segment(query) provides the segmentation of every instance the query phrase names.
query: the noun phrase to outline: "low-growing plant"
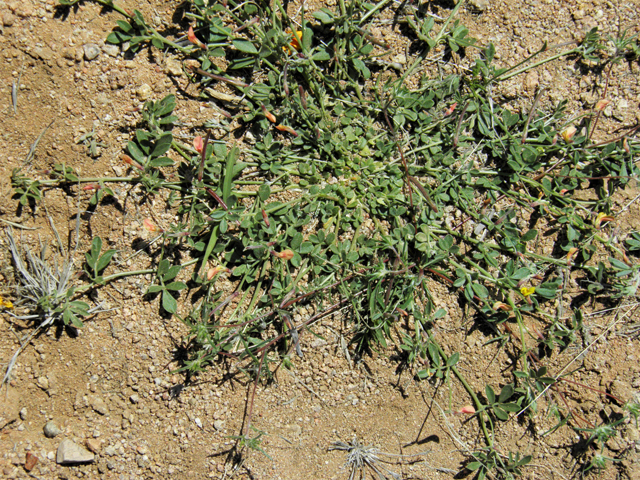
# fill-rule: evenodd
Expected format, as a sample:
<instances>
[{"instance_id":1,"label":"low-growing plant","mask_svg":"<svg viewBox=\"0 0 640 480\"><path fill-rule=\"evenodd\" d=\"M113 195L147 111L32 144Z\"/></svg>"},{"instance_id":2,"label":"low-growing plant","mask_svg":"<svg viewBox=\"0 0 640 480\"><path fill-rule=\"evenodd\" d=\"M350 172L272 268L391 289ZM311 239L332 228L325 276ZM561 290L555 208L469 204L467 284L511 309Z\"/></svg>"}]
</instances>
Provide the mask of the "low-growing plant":
<instances>
[{"instance_id":1,"label":"low-growing plant","mask_svg":"<svg viewBox=\"0 0 640 480\"><path fill-rule=\"evenodd\" d=\"M44 178L30 178L22 168L12 172L13 190L22 206L39 202L43 189L56 187L96 189L90 203L97 204L111 182L127 183L163 200L178 220L162 229L148 220L144 227L159 234L158 261L148 293L160 293L162 308L189 326L185 360L179 369L193 375L222 358L230 361L257 382L271 374L270 366L300 351L301 336L324 316L347 307L346 323L359 354L397 345L419 380L460 380L473 402L486 445L466 467L482 478L495 472L505 478L517 477L532 458L518 453L500 456L494 446L494 421L507 421L522 409L536 410L536 400L561 380L548 374L535 353L566 349L579 338L580 319L551 318L545 309L554 302L561 304L568 277L581 275L586 295L619 298L636 295L640 280L638 268L606 233L615 219L612 195L640 173L634 159L640 150L632 128L600 144L591 141L602 108L568 120L565 101L540 111L538 94L528 109L516 110L495 101L491 87L560 57L605 66L634 54L638 40L625 32L615 38L615 52L611 55L596 28L570 47L545 45L519 65L497 68L494 44L480 45L454 17L465 2L458 2L444 22L404 5L398 9L421 53L403 72L385 59L390 47L372 34L370 23L388 4L347 1L292 19L281 1L255 3L190 1L186 17L192 24L183 38L168 38L150 26L140 11L129 12L111 0L95 0L123 15L106 40L137 54L143 47L168 48L190 63L184 70L190 80L221 112L221 120L206 119L195 129L192 146L177 142L174 134L176 96L146 102L121 158L131 171L128 177L82 178L70 166L58 165ZM459 370L460 353L445 354L432 328L447 312L434 306L426 279L441 280L496 333L495 340L520 352L512 380L497 393L486 384L484 404ZM447 52L478 51L468 72L442 77L418 76L418 67L442 45ZM86 256L86 271L95 286L118 276L102 274L115 252L103 252L98 238ZM229 133L233 121L241 124L252 144L244 149L210 137L212 126ZM72 295L59 302L62 318L74 323L84 312ZM249 407L246 432L236 439L248 447L259 445L249 435L252 411ZM223 294L215 286L221 275L231 278L235 291ZM294 320L303 303L314 302L316 314ZM344 444L342 449L358 451L360 466L370 457L362 446ZM540 332L530 329L524 319L535 316L545 319ZM635 232L625 242L632 254L640 242ZM596 185L594 198L577 195L588 184ZM542 254L541 243L554 241L553 253ZM234 94L222 93L213 87L221 81ZM178 303L177 293L185 290L190 302ZM62 0L60 5L73 6L76 0ZM179 261L178 251L192 258Z\"/></svg>"}]
</instances>

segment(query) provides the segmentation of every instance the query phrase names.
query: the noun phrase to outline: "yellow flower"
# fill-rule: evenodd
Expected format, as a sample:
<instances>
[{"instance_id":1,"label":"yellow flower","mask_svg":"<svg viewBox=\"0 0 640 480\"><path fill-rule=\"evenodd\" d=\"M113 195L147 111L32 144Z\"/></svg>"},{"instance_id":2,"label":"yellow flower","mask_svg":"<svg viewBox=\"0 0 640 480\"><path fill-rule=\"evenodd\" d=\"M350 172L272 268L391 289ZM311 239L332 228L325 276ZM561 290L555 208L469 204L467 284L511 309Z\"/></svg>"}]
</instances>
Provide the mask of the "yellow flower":
<instances>
[{"instance_id":1,"label":"yellow flower","mask_svg":"<svg viewBox=\"0 0 640 480\"><path fill-rule=\"evenodd\" d=\"M13 307L13 305L11 301L3 299L4 298L0 297L0 308L12 309Z\"/></svg>"},{"instance_id":2,"label":"yellow flower","mask_svg":"<svg viewBox=\"0 0 640 480\"><path fill-rule=\"evenodd\" d=\"M520 290L521 294L526 297L527 297L535 293L535 287L522 287Z\"/></svg>"},{"instance_id":3,"label":"yellow flower","mask_svg":"<svg viewBox=\"0 0 640 480\"><path fill-rule=\"evenodd\" d=\"M289 45L282 47L285 52L293 53L293 49L294 50L300 51L301 49L300 43L302 39L302 36L303 32L301 31L297 31L293 34L292 35L292 39Z\"/></svg>"},{"instance_id":4,"label":"yellow flower","mask_svg":"<svg viewBox=\"0 0 640 480\"><path fill-rule=\"evenodd\" d=\"M604 222L611 222L615 220L615 218L602 212L600 212L597 216L595 222L594 221L595 226L598 230L601 228L601 224Z\"/></svg>"}]
</instances>

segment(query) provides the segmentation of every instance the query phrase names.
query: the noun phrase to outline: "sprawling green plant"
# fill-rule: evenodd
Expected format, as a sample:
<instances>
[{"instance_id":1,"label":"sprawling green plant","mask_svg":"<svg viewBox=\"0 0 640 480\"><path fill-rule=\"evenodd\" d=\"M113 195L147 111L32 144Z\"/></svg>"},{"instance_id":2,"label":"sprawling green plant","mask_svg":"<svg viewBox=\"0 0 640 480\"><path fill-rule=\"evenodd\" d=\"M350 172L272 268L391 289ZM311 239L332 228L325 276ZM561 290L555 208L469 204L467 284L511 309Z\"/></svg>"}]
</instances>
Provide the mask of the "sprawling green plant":
<instances>
[{"instance_id":1,"label":"sprawling green plant","mask_svg":"<svg viewBox=\"0 0 640 480\"><path fill-rule=\"evenodd\" d=\"M562 296L568 277L581 277L586 295L616 297L635 295L640 284L640 271L606 232L615 215L610 196L639 174L635 159L640 149L630 132L600 144L591 142L599 112L566 121L565 101L546 112L537 109L538 96L527 112L500 105L491 95L490 87L542 64L563 57L610 64L637 52L637 40L624 34L615 41L616 53L608 56L597 28L568 50L542 48L523 63L507 68L494 67L494 45L480 46L454 18L464 2L459 2L444 23L404 5L395 13L405 18L420 52L406 69L384 59L390 48L371 33L371 23L390 2L340 1L335 9L326 8L292 19L281 2L191 1L186 15L192 26L184 38L169 39L150 26L139 11L128 12L109 0L96 0L124 16L106 40L136 53L145 47L168 48L190 63L184 70L203 96L217 105L223 119L204 119L191 146L177 142L173 135L175 96L145 103L140 127L132 134L123 159L130 167L130 176L118 178L80 178L70 166L58 165L47 178L33 179L18 169L11 176L17 198L24 206L39 201L43 188L84 185L111 195L106 185L118 181L140 186L146 195L159 195L178 216L177 222L161 228L148 220L145 226L159 235L156 279L147 292L160 295L163 310L189 325L188 355L182 369L193 375L221 358L231 358L257 380L293 350L300 352L300 334L329 313L345 308L358 354L393 343L402 350L417 379L460 379L471 397L488 447L475 453L467 467L483 478L493 472L506 478L515 477L532 458L515 453L503 458L493 447L493 426L518 410L535 409L537 399L557 383L532 351L563 349L580 337L580 312L568 320L548 315L543 308ZM432 324L446 312L435 308L426 280L437 278L462 297L496 333L496 342L511 342L521 353L512 381L497 393L487 384L484 399L479 398L457 369L460 353L445 354L433 332ZM469 72L444 77L417 75L418 67L441 46L452 52L473 48L479 52ZM114 253L94 242L88 255L86 272L96 286L118 276L102 274ZM228 131L236 120L246 132L244 148L210 137L209 127ZM530 332L523 319L532 313L544 319L544 332ZM317 313L295 322L300 305L312 301ZM224 294L216 286L221 275L233 280L234 292ZM540 246L551 232L556 243L552 254L542 254ZM576 194L595 181L597 197L587 200ZM259 446L258 438L251 439L250 412L242 444ZM630 251L637 250L640 240L635 232L625 241ZM222 81L234 94L222 94L214 87ZM192 259L185 263L177 253L187 250ZM181 291L192 301L178 302Z\"/></svg>"}]
</instances>

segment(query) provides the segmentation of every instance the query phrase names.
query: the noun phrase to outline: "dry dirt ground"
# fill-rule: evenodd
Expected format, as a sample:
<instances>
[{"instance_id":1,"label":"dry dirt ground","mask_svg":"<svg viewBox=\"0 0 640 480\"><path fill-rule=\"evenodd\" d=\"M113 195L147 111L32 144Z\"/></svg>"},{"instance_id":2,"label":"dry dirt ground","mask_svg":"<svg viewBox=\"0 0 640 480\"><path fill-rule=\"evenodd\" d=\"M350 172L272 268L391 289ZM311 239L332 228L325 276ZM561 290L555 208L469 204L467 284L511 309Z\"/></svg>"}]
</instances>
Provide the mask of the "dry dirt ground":
<instances>
[{"instance_id":1,"label":"dry dirt ground","mask_svg":"<svg viewBox=\"0 0 640 480\"><path fill-rule=\"evenodd\" d=\"M19 358L10 383L0 394L0 471L5 478L98 478L113 479L164 478L349 479L345 452L328 449L333 442L357 440L390 454L388 467L402 478L459 479L466 449L482 446L476 421L453 413L469 402L462 387L453 379L442 385L416 381L406 372L399 371L394 349L357 360L347 358L341 344L345 332L339 318L327 319L314 331L325 339L303 334L303 359L295 358L293 368L277 370L273 383L257 387L253 424L265 433L261 446L268 455L246 449L241 459L232 458L233 435L239 435L253 384L240 375L225 377L223 369L211 368L186 384L184 375L175 373L186 327L159 316L158 300L146 302L141 299L150 278L132 277L100 291L92 302L104 301L113 311L93 317L79 332L54 328L32 341ZM27 169L33 175L42 175L56 163L66 162L86 176L120 176L124 169L119 159L143 100L177 94L177 112L186 131L211 117L209 106L180 93L188 85L168 56L146 49L131 59L103 42L119 16L88 1L62 16L54 0L0 1L0 115L0 218L29 228L15 231L23 243L35 247L39 238L56 248L52 222L65 242L74 227L79 198L57 189L47 191L36 212L18 208L9 184L12 169L22 165L38 135L46 128ZM555 44L577 39L594 26L615 34L620 26L638 29L638 4L632 1L484 0L462 9L460 20L482 44L494 41L501 64L513 64L538 49L543 41ZM576 363L572 380L627 400L638 399L640 372L638 339L620 334L639 317L631 302L613 314L592 313L585 322L596 345ZM433 297L448 313L436 330L444 350L461 353L460 367L477 391L506 382L503 374L512 360L498 349L459 307L455 293L433 280ZM511 421L497 426L496 443L499 452L517 451L534 457L523 478L558 479L575 477L577 460L572 454L581 436L565 427L543 438L538 435L555 425L553 417L538 416L537 423ZM148 237L141 220L153 215L160 223L171 215L138 202L135 190L118 185L114 200L81 217L79 252L85 252L96 234L129 257L137 239ZM504 86L510 99L528 101L539 85L549 88L542 102L568 97L574 110L598 98L603 79L579 75L571 62L559 60ZM639 121L638 63L621 65L610 86L611 105L602 132ZM593 478L640 478L640 439L636 424L621 425L619 434L607 447L607 455L623 457ZM565 394L572 407L593 419L614 407L599 392L567 383ZM172 0L122 0L123 7L140 9L156 26L169 25L180 2ZM95 463L78 466L58 466L54 453L65 438L96 452ZM0 357L4 366L18 346L24 325L3 314L0 318ZM578 355L579 350L569 349L549 361L550 372L558 372ZM2 295L11 279L5 235L1 233ZM620 228L632 229L640 217L638 203L632 203L619 222ZM405 55L399 33L381 25L381 34L396 47L395 57ZM98 143L94 157L77 139L92 130ZM48 439L42 428L52 420L62 432ZM19 83L17 111L11 106L11 81ZM146 267L140 255L123 263L122 268ZM91 43L101 48L96 58L88 61L85 47ZM24 467L28 451L39 459L30 473ZM617 199L624 206L637 195L629 189ZM446 16L449 2L436 2L433 10ZM87 207L89 193L80 192L79 208Z\"/></svg>"}]
</instances>

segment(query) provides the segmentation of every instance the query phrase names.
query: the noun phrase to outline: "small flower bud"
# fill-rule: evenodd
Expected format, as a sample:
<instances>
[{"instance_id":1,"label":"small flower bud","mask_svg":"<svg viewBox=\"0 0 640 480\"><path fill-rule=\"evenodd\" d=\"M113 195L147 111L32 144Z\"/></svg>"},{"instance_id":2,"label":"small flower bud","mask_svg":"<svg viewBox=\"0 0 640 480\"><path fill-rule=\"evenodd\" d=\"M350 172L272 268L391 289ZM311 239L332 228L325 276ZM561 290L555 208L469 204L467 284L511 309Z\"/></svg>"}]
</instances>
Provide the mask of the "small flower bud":
<instances>
[{"instance_id":1,"label":"small flower bud","mask_svg":"<svg viewBox=\"0 0 640 480\"><path fill-rule=\"evenodd\" d=\"M143 226L147 231L152 232L159 232L163 231L163 230L154 224L149 218L145 218L143 221Z\"/></svg>"},{"instance_id":2,"label":"small flower bud","mask_svg":"<svg viewBox=\"0 0 640 480\"><path fill-rule=\"evenodd\" d=\"M468 405L461 408L458 413L471 415L476 413L476 411L474 407L470 405Z\"/></svg>"},{"instance_id":3,"label":"small flower bud","mask_svg":"<svg viewBox=\"0 0 640 480\"><path fill-rule=\"evenodd\" d=\"M595 106L595 110L599 111L600 112L604 110L610 103L610 100L604 99L599 99Z\"/></svg>"},{"instance_id":4,"label":"small flower bud","mask_svg":"<svg viewBox=\"0 0 640 480\"><path fill-rule=\"evenodd\" d=\"M294 256L295 255L293 251L289 249L287 249L280 252L278 252L272 251L272 254L277 257L286 261L291 260Z\"/></svg>"},{"instance_id":5,"label":"small flower bud","mask_svg":"<svg viewBox=\"0 0 640 480\"><path fill-rule=\"evenodd\" d=\"M576 127L572 126L570 126L561 133L562 138L563 138L566 143L571 143L573 142L573 138L577 131Z\"/></svg>"},{"instance_id":6,"label":"small flower bud","mask_svg":"<svg viewBox=\"0 0 640 480\"><path fill-rule=\"evenodd\" d=\"M202 137L200 136L196 136L193 141L193 145L196 151L201 154L203 150L204 146Z\"/></svg>"}]
</instances>

